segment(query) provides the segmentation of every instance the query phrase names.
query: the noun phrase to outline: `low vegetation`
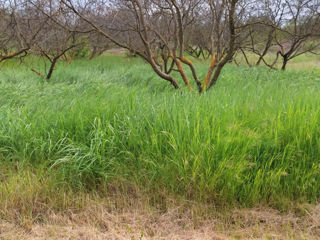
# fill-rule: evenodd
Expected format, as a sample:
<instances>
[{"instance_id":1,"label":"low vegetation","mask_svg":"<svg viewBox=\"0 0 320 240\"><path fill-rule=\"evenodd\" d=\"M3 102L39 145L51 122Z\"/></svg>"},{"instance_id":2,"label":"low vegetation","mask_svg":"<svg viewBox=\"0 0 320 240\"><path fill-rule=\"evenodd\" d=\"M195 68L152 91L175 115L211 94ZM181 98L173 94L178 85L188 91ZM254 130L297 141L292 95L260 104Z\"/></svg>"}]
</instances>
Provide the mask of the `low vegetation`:
<instances>
[{"instance_id":1,"label":"low vegetation","mask_svg":"<svg viewBox=\"0 0 320 240\"><path fill-rule=\"evenodd\" d=\"M213 91L202 96L183 90L178 92L167 88L138 60L129 60L120 56L104 56L94 60L90 66L80 59L68 67L58 69L53 82L43 82L27 68L17 68L14 61L1 69L0 121L1 163L11 168L31 168L46 176L55 173L55 180L52 184L57 188L66 185L74 190L97 190L107 182L116 182L119 188L134 186L149 194L172 194L182 196L188 199L210 202L219 205L231 205L252 206L262 203L283 207L291 201L305 201L315 203L319 197L320 187L319 151L320 147L319 71L271 71L264 68L251 68L229 65L223 73L222 80ZM199 68L204 66L199 62Z\"/></svg>"},{"instance_id":2,"label":"low vegetation","mask_svg":"<svg viewBox=\"0 0 320 240\"><path fill-rule=\"evenodd\" d=\"M7 233L18 236L23 228L23 236L11 238L37 239L35 227L42 225L38 238L55 239L88 238L72 231L67 227L74 224L88 230L89 238L100 239L132 239L184 238L204 232L203 238L257 239L278 237L286 239L315 239L319 236L320 162L320 13L320 2L315 0L95 0L3 0L0 4L0 239L8 239ZM63 224L67 233L60 237L55 234L65 231L60 228L51 236L48 232L40 234L58 223ZM133 219L144 222L144 228L132 223ZM239 228L249 232L237 234ZM142 220L144 215L153 222Z\"/></svg>"}]
</instances>

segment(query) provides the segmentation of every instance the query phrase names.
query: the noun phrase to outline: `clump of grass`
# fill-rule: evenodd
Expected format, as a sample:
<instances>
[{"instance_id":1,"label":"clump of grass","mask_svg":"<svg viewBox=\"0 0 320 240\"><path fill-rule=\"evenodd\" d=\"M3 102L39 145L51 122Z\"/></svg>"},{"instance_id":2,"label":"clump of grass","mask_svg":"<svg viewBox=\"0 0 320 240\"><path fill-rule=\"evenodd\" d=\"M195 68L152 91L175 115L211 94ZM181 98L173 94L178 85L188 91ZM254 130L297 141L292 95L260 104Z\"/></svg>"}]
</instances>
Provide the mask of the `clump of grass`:
<instances>
[{"instance_id":1,"label":"clump of grass","mask_svg":"<svg viewBox=\"0 0 320 240\"><path fill-rule=\"evenodd\" d=\"M0 72L0 156L3 164L11 165L16 163L33 168L43 168L47 174L53 173L57 176L55 184L66 185L72 189L97 189L105 183L117 182L134 184L148 194L152 193L160 198L164 193L180 195L189 199L204 201L227 206L235 205L251 206L261 203L275 205L283 208L292 201L316 202L320 195L320 80L317 72L286 72L270 71L264 68L252 68L227 66L216 87L211 91L200 96L183 90L174 91L151 72L149 68L137 60L130 60L117 56L104 56L89 62L78 60L66 68L58 68L51 82L43 82L24 67L14 69L10 64Z\"/></svg>"}]
</instances>

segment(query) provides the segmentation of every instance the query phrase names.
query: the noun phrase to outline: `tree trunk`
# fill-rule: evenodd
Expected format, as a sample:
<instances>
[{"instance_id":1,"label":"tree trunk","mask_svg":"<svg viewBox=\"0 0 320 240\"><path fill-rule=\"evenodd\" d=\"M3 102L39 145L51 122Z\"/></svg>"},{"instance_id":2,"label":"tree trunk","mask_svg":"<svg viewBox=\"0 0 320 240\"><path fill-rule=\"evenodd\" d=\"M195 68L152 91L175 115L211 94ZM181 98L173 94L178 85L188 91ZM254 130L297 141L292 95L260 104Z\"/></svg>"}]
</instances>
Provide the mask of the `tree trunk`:
<instances>
[{"instance_id":1,"label":"tree trunk","mask_svg":"<svg viewBox=\"0 0 320 240\"><path fill-rule=\"evenodd\" d=\"M51 77L55 67L56 63L58 59L59 58L54 58L51 64L50 68L46 77L46 78L48 81Z\"/></svg>"},{"instance_id":2,"label":"tree trunk","mask_svg":"<svg viewBox=\"0 0 320 240\"><path fill-rule=\"evenodd\" d=\"M285 56L283 57L283 61L281 69L283 71L287 70L286 69L286 65L287 67L288 61L289 61L287 56Z\"/></svg>"},{"instance_id":3,"label":"tree trunk","mask_svg":"<svg viewBox=\"0 0 320 240\"><path fill-rule=\"evenodd\" d=\"M215 85L218 79L225 64L221 65L223 64L219 64L217 67L217 68L211 81L208 87L208 90L213 86Z\"/></svg>"}]
</instances>

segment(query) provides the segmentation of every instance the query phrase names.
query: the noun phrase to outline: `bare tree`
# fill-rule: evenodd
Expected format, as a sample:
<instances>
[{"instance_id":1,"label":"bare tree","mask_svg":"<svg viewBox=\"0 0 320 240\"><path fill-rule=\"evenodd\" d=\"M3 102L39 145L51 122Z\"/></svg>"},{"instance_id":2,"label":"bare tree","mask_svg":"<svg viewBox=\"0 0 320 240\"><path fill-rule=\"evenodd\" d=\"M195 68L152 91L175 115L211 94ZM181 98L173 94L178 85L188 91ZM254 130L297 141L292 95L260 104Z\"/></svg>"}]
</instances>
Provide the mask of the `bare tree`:
<instances>
[{"instance_id":1,"label":"bare tree","mask_svg":"<svg viewBox=\"0 0 320 240\"><path fill-rule=\"evenodd\" d=\"M269 67L274 69L276 64L280 58L282 60L281 69L285 70L289 61L296 57L308 52L315 53L315 51L320 45L319 39L320 21L320 2L317 0L266 0L262 1L257 1L255 14L246 25L247 30L249 34L247 40L239 49L243 55L248 65L252 65L248 59L246 51L253 53L259 57L255 65L258 65L262 62ZM272 63L268 63L266 59L267 54L275 51L275 57Z\"/></svg>"},{"instance_id":2,"label":"bare tree","mask_svg":"<svg viewBox=\"0 0 320 240\"><path fill-rule=\"evenodd\" d=\"M200 58L206 59L210 58L212 51L210 41L207 39L210 39L210 23L207 21L203 20L202 21L203 17L200 17L195 20L195 22L187 29L186 34L186 47L185 51L191 56L199 59Z\"/></svg>"},{"instance_id":3,"label":"bare tree","mask_svg":"<svg viewBox=\"0 0 320 240\"><path fill-rule=\"evenodd\" d=\"M32 68L32 71L42 77L44 77L48 80L51 78L54 71L59 60L64 59L69 64L75 54L73 50L81 46L83 38L80 38L76 32L72 32L67 29L70 25L74 26L77 24L71 16L61 10L57 1L53 0L46 1L38 0L33 1L28 1L28 7L26 11L30 12L34 12L33 16L37 16L34 18L39 21L33 24L41 24L41 30L38 34L38 41L33 44L30 51L35 55L44 58L44 63L45 73L43 73L39 70ZM41 21L41 19L48 19L45 21ZM60 24L62 21L63 25Z\"/></svg>"},{"instance_id":4,"label":"bare tree","mask_svg":"<svg viewBox=\"0 0 320 240\"><path fill-rule=\"evenodd\" d=\"M149 64L157 75L171 83L176 88L180 87L172 72L178 72L186 85L192 91L192 85L186 72L186 69L190 70L192 78L196 85L199 92L212 87L217 81L222 69L227 62L231 60L236 50L237 33L236 18L238 4L239 0L127 0L113 0L107 1L97 0L77 2L72 0L61 0L63 11L71 10L84 23L82 26L87 25L86 29L75 29L74 31L88 32L93 30L100 34L115 45L127 49L141 57ZM200 80L196 71L195 65L190 60L185 57L186 44L186 34L200 10L209 16L208 21L213 26L208 37L211 46L210 51L212 61L210 65L204 81ZM223 33L216 37L216 26L220 27ZM215 13L219 7L219 14Z\"/></svg>"},{"instance_id":5,"label":"bare tree","mask_svg":"<svg viewBox=\"0 0 320 240\"><path fill-rule=\"evenodd\" d=\"M32 20L25 10L25 3L22 1L3 1L0 7L0 62L19 56L25 56L30 49L34 42L38 40L37 38L42 26L38 25L37 27L32 24Z\"/></svg>"},{"instance_id":6,"label":"bare tree","mask_svg":"<svg viewBox=\"0 0 320 240\"><path fill-rule=\"evenodd\" d=\"M285 70L287 65L289 61L296 57L308 52L312 52L320 46L319 38L320 24L320 2L317 0L285 0L286 10L287 8L285 21L282 27L277 29L275 40L279 48L278 55L282 56L282 65L281 69Z\"/></svg>"},{"instance_id":7,"label":"bare tree","mask_svg":"<svg viewBox=\"0 0 320 240\"><path fill-rule=\"evenodd\" d=\"M272 0L274 1L266 0L263 1L259 0L255 2L255 6L252 10L253 13L248 20L244 25L248 34L246 41L243 41L239 49L245 59L246 63L250 66L254 65L258 66L262 63L273 69L278 59L275 59L272 63L268 63L265 58L275 45L275 38L277 29L281 29L281 25L284 17L285 11L285 5L283 4L283 0ZM255 63L251 63L247 56L246 52L252 53L258 57Z\"/></svg>"},{"instance_id":8,"label":"bare tree","mask_svg":"<svg viewBox=\"0 0 320 240\"><path fill-rule=\"evenodd\" d=\"M100 34L96 32L91 32L87 34L88 44L91 52L89 58L92 59L95 57L99 56L104 53L104 52L110 48L111 48L112 44L111 45L110 41L106 41L105 37Z\"/></svg>"}]
</instances>

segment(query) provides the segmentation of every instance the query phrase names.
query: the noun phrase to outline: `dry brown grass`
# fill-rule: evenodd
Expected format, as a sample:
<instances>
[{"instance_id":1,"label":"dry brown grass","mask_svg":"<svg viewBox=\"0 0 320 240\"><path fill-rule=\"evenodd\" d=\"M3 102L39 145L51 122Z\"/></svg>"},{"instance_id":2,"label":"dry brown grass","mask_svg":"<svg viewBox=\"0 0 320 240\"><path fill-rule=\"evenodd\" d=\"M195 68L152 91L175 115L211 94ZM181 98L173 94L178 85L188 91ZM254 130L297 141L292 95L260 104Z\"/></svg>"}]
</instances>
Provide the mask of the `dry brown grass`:
<instances>
[{"instance_id":1,"label":"dry brown grass","mask_svg":"<svg viewBox=\"0 0 320 240\"><path fill-rule=\"evenodd\" d=\"M186 200L168 196L165 192L152 198L148 195L142 193L133 186L126 188L121 187L121 183L109 185L104 189L100 189L95 193L73 192L67 188L62 188L53 184L56 179L54 175L47 175L42 172L37 173L27 169L16 171L8 169L0 175L0 240L7 240L12 239L27 240L82 239L183 239L198 240L241 239L304 239L313 240L320 239L320 205L314 206L309 205L292 207L290 212L282 213L273 209L262 207L250 209L238 209L228 210L214 207L215 204L201 205L197 202L191 202Z\"/></svg>"},{"instance_id":2,"label":"dry brown grass","mask_svg":"<svg viewBox=\"0 0 320 240\"><path fill-rule=\"evenodd\" d=\"M229 212L219 213L205 206L200 206L194 203L184 203L167 199L167 211L159 211L139 199L130 199L126 208L122 199L118 198L114 201L109 198L91 199L87 198L86 207L73 211L57 212L50 210L40 219L26 219L22 221L0 221L0 240L7 240L12 239L31 240L46 239L50 240L59 239L153 239L183 239L198 240L246 239L304 239L313 240L320 239L320 205L301 208L299 213L288 213L282 214L278 211L272 209L260 208L236 210Z\"/></svg>"}]
</instances>

